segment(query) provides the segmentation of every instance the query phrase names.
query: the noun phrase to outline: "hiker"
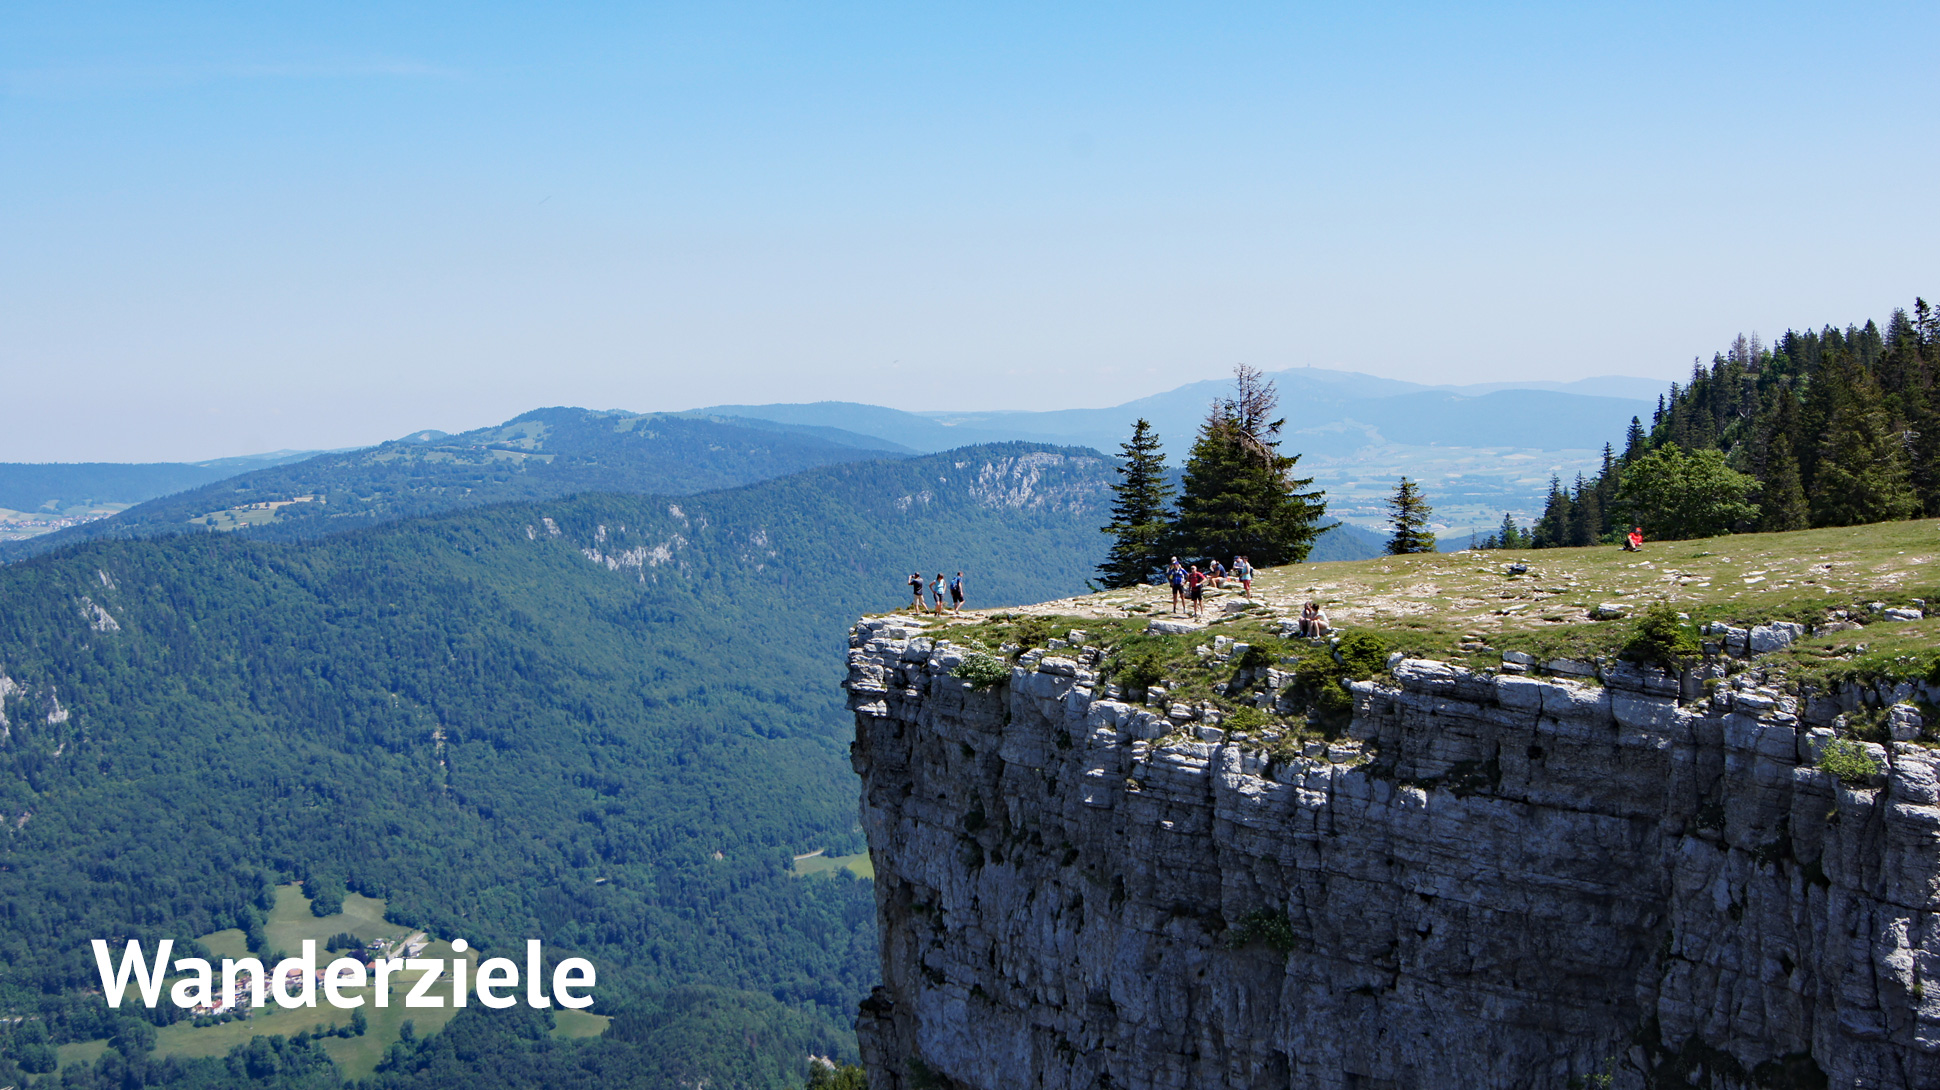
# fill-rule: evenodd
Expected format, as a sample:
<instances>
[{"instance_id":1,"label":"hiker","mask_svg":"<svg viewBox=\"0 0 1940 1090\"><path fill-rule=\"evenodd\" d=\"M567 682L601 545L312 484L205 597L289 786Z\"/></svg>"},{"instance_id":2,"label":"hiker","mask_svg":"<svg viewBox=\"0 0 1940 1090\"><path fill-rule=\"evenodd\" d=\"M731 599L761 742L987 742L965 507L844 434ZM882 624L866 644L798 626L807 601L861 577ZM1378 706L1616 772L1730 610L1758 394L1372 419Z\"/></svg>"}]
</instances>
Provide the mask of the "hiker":
<instances>
[{"instance_id":1,"label":"hiker","mask_svg":"<svg viewBox=\"0 0 1940 1090\"><path fill-rule=\"evenodd\" d=\"M1215 557L1208 564L1208 580L1213 587L1223 589L1223 585L1226 574L1226 570Z\"/></svg>"},{"instance_id":2,"label":"hiker","mask_svg":"<svg viewBox=\"0 0 1940 1090\"><path fill-rule=\"evenodd\" d=\"M960 570L951 581L949 585L949 590L952 603L952 615L959 615L964 601L963 574Z\"/></svg>"},{"instance_id":3,"label":"hiker","mask_svg":"<svg viewBox=\"0 0 1940 1090\"><path fill-rule=\"evenodd\" d=\"M911 573L908 583L912 591L913 597L912 608L918 612L922 612L925 605L924 601L923 580L919 571Z\"/></svg>"},{"instance_id":4,"label":"hiker","mask_svg":"<svg viewBox=\"0 0 1940 1090\"><path fill-rule=\"evenodd\" d=\"M1189 590L1191 614L1194 618L1198 618L1201 614L1204 585L1207 577L1200 570L1197 565L1193 565L1187 577Z\"/></svg>"},{"instance_id":5,"label":"hiker","mask_svg":"<svg viewBox=\"0 0 1940 1090\"><path fill-rule=\"evenodd\" d=\"M938 615L942 613L944 594L945 579L943 574L938 572L930 588L934 604L933 612Z\"/></svg>"},{"instance_id":6,"label":"hiker","mask_svg":"<svg viewBox=\"0 0 1940 1090\"><path fill-rule=\"evenodd\" d=\"M1641 551L1643 546L1643 538L1641 526L1634 526L1632 531L1625 537L1622 550L1634 552Z\"/></svg>"},{"instance_id":7,"label":"hiker","mask_svg":"<svg viewBox=\"0 0 1940 1090\"><path fill-rule=\"evenodd\" d=\"M1167 572L1167 580L1170 585L1172 594L1172 611L1175 615L1179 613L1185 601L1185 592L1186 572L1175 555L1171 560Z\"/></svg>"},{"instance_id":8,"label":"hiker","mask_svg":"<svg viewBox=\"0 0 1940 1090\"><path fill-rule=\"evenodd\" d=\"M1250 599L1254 572L1249 560L1246 556L1240 555L1235 557L1232 570L1234 575L1241 583L1244 595Z\"/></svg>"}]
</instances>

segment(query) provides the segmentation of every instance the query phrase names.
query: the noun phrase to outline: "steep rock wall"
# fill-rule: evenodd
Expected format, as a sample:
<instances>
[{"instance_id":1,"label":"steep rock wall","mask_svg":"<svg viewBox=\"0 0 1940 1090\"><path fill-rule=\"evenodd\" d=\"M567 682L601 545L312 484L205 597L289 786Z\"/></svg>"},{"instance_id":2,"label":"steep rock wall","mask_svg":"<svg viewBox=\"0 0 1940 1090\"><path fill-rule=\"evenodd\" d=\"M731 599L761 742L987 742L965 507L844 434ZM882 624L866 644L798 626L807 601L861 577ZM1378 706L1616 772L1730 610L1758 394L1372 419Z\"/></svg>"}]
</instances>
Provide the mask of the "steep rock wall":
<instances>
[{"instance_id":1,"label":"steep rock wall","mask_svg":"<svg viewBox=\"0 0 1940 1090\"><path fill-rule=\"evenodd\" d=\"M884 984L864 1005L857 1025L873 1087L1384 1088L1639 1086L1940 1087L1940 803L1934 753L1912 742L1870 747L1885 770L1870 785L1850 786L1811 766L1839 704L1724 683L1712 693L1664 674L1614 666L1598 684L1472 672L1421 659L1399 663L1393 684L1358 683L1349 738L1273 763L1259 747L1101 695L1083 659L1047 658L985 692L947 674L963 655L909 622L868 620L854 630L848 687L858 726L853 762L864 783L863 819L875 865Z\"/></svg>"}]
</instances>

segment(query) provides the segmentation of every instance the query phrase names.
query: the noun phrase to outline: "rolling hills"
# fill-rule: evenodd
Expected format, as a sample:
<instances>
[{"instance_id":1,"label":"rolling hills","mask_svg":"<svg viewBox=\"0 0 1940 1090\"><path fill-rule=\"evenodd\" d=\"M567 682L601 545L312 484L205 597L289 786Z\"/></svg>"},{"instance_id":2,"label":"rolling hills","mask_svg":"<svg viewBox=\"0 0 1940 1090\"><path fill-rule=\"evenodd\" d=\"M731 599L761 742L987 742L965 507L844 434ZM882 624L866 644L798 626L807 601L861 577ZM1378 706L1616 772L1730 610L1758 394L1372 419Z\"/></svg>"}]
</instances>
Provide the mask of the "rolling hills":
<instances>
[{"instance_id":1,"label":"rolling hills","mask_svg":"<svg viewBox=\"0 0 1940 1090\"><path fill-rule=\"evenodd\" d=\"M601 964L601 1010L620 1016L597 1048L641 1087L742 1072L743 1085L772 1086L798 1077L805 1048L842 1054L853 1005L875 979L869 888L846 876L793 877L791 856L823 847L838 855L859 848L839 680L848 621L901 600L909 569L967 571L972 606L1040 600L1079 589L1102 550L1104 461L1088 452L1015 444L825 467L744 487L684 497L590 495L465 509L294 543L215 533L90 542L0 568L0 735L0 966L0 1005L40 1018L62 1040L107 1035L98 1000L86 999L88 937L184 938L257 920L275 883L298 879L386 898L399 919L497 951L533 937ZM470 1056L521 1039L517 1019L454 1022ZM450 1085L433 1049L408 1085ZM556 1062L582 1065L592 1053L567 1050Z\"/></svg>"},{"instance_id":2,"label":"rolling hills","mask_svg":"<svg viewBox=\"0 0 1940 1090\"><path fill-rule=\"evenodd\" d=\"M184 533L199 529L241 530L258 537L288 541L465 507L597 491L674 495L735 486L820 466L909 453L898 444L833 428L717 418L553 408L530 411L503 424L455 435L427 431L369 448L332 453L238 474L146 502L107 519L0 546L0 560L19 559L78 541Z\"/></svg>"}]
</instances>

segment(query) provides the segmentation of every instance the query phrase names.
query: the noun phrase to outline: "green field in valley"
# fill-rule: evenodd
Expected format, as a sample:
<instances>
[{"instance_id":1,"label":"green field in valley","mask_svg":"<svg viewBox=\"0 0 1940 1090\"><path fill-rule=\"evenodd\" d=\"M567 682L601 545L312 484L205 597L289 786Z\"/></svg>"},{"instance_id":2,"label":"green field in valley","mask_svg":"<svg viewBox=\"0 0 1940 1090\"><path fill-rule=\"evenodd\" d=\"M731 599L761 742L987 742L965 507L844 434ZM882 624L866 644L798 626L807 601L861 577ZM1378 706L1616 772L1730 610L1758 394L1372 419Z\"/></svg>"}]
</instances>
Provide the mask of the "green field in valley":
<instances>
[{"instance_id":1,"label":"green field in valley","mask_svg":"<svg viewBox=\"0 0 1940 1090\"><path fill-rule=\"evenodd\" d=\"M799 876L828 875L840 870L847 870L858 878L874 879L874 870L871 858L867 851L847 855L833 857L823 853L794 857L793 872Z\"/></svg>"},{"instance_id":2,"label":"green field in valley","mask_svg":"<svg viewBox=\"0 0 1940 1090\"><path fill-rule=\"evenodd\" d=\"M406 971L389 977L386 1004L377 1005L375 986L342 990L346 996L363 998L367 1027L363 1036L326 1037L320 1045L348 1079L368 1078L409 1021L420 1037L441 1030L458 1012L450 1003L449 975L433 989L443 1005L436 1008L405 1008L403 999L422 974ZM275 902L264 927L269 953L297 956L305 939L317 941L319 966L339 955L324 952L323 945L333 934L350 933L361 939L391 938L394 946L418 933L385 921L385 901L352 893L344 897L344 912L320 918L310 912L311 901L295 883L275 889ZM203 1027L184 1021L158 1030L155 1055L188 1058L222 1056L257 1036L292 1036L305 1031L318 1035L352 1025L352 1011L331 1006L319 993L316 1007L285 1009L271 1001L247 1018ZM563 1039L596 1037L604 1032L611 1018L577 1010L556 1010L554 1036ZM199 938L216 959L249 957L242 931L230 929ZM60 1046L61 1067L94 1062L106 1050L108 1041L98 1040ZM448 941L431 942L419 956L448 961L456 955ZM468 951L465 956L475 970L478 952Z\"/></svg>"}]
</instances>

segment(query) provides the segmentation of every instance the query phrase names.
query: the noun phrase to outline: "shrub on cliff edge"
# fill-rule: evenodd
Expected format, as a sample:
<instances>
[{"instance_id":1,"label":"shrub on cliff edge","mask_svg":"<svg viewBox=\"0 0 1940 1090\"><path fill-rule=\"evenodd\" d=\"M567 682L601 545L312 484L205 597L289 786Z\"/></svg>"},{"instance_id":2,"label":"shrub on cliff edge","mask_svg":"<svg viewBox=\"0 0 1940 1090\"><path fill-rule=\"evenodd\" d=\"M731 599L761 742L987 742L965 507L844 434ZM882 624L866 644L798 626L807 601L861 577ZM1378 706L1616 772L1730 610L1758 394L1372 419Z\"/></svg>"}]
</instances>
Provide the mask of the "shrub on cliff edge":
<instances>
[{"instance_id":1,"label":"shrub on cliff edge","mask_svg":"<svg viewBox=\"0 0 1940 1090\"><path fill-rule=\"evenodd\" d=\"M1002 659L983 653L973 653L967 657L951 671L951 676L968 681L974 690L985 690L1008 681L1011 669Z\"/></svg>"},{"instance_id":2,"label":"shrub on cliff edge","mask_svg":"<svg viewBox=\"0 0 1940 1090\"><path fill-rule=\"evenodd\" d=\"M1700 647L1694 628L1667 602L1657 601L1647 607L1639 618L1622 652L1623 657L1639 662L1658 665L1674 670L1681 666L1681 660L1698 655Z\"/></svg>"},{"instance_id":3,"label":"shrub on cliff edge","mask_svg":"<svg viewBox=\"0 0 1940 1090\"><path fill-rule=\"evenodd\" d=\"M1842 781L1851 784L1863 785L1880 770L1876 761L1860 743L1846 739L1835 739L1825 744L1817 764L1820 769L1832 773Z\"/></svg>"}]
</instances>

